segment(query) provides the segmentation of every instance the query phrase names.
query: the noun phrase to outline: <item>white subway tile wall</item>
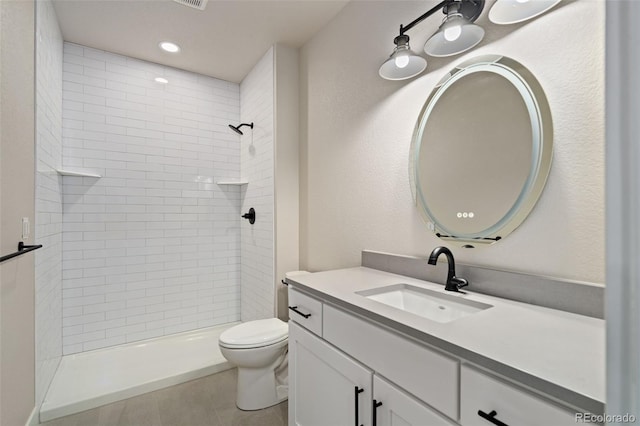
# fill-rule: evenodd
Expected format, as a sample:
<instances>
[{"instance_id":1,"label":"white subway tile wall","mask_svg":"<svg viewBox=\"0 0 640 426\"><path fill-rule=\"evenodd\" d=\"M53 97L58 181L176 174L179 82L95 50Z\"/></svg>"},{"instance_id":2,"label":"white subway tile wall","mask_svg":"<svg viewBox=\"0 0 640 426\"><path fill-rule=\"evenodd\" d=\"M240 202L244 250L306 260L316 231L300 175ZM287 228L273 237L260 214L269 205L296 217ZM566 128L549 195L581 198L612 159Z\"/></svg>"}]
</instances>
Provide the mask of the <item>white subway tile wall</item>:
<instances>
[{"instance_id":1,"label":"white subway tile wall","mask_svg":"<svg viewBox=\"0 0 640 426\"><path fill-rule=\"evenodd\" d=\"M63 76L63 168L99 174L101 178L65 177L63 187L63 333L64 355L238 320L240 316L240 188L214 184L219 179L238 179L240 175L240 148L237 137L226 125L238 122L240 115L240 85L212 78L65 42ZM156 83L154 77L165 77L169 84Z\"/></svg>"},{"instance_id":2,"label":"white subway tile wall","mask_svg":"<svg viewBox=\"0 0 640 426\"><path fill-rule=\"evenodd\" d=\"M40 405L52 380L62 355L62 185L61 178L55 171L62 165L62 77L63 41L51 0L36 1L36 192L35 204L36 208L35 226L33 226L33 241L44 246L35 252L35 298L36 314L35 319L36 345L36 406Z\"/></svg>"},{"instance_id":3,"label":"white subway tile wall","mask_svg":"<svg viewBox=\"0 0 640 426\"><path fill-rule=\"evenodd\" d=\"M256 221L253 226L244 220L241 226L241 296L242 302L241 315L242 321L247 321L274 317L275 280L274 273L274 75L274 52L272 47L244 79L240 86L241 112L242 122L254 122L254 129L243 128L244 136L240 136L242 149L241 162L242 176L249 181L242 202L242 211L246 213L252 206L256 211Z\"/></svg>"}]
</instances>

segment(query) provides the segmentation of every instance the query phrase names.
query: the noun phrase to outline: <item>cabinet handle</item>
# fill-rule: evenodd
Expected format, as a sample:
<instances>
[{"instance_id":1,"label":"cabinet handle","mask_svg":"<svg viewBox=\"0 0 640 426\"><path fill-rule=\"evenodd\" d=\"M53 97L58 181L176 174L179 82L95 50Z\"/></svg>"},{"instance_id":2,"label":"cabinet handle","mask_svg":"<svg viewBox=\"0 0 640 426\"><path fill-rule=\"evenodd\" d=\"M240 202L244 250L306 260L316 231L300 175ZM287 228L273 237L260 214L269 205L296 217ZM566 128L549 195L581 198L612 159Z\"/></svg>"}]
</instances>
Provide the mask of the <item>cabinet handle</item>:
<instances>
[{"instance_id":1,"label":"cabinet handle","mask_svg":"<svg viewBox=\"0 0 640 426\"><path fill-rule=\"evenodd\" d=\"M372 412L372 426L377 426L377 408L381 406L382 406L382 402L378 401L375 399L373 399Z\"/></svg>"},{"instance_id":2,"label":"cabinet handle","mask_svg":"<svg viewBox=\"0 0 640 426\"><path fill-rule=\"evenodd\" d=\"M281 280L281 283L286 286L290 285L284 280Z\"/></svg>"},{"instance_id":3,"label":"cabinet handle","mask_svg":"<svg viewBox=\"0 0 640 426\"><path fill-rule=\"evenodd\" d=\"M364 426L359 424L359 394L363 392L365 390L357 386L356 385L354 391L355 409L355 426Z\"/></svg>"},{"instance_id":4,"label":"cabinet handle","mask_svg":"<svg viewBox=\"0 0 640 426\"><path fill-rule=\"evenodd\" d=\"M293 311L302 316L305 318L309 318L311 316L310 312L309 314L306 314L302 312L297 309L297 306L289 306L288 308Z\"/></svg>"},{"instance_id":5,"label":"cabinet handle","mask_svg":"<svg viewBox=\"0 0 640 426\"><path fill-rule=\"evenodd\" d=\"M489 413L488 414L480 410L478 410L477 414L481 417L490 422L498 426L508 426L507 424L495 418L496 414L498 413L494 410L493 410Z\"/></svg>"}]
</instances>

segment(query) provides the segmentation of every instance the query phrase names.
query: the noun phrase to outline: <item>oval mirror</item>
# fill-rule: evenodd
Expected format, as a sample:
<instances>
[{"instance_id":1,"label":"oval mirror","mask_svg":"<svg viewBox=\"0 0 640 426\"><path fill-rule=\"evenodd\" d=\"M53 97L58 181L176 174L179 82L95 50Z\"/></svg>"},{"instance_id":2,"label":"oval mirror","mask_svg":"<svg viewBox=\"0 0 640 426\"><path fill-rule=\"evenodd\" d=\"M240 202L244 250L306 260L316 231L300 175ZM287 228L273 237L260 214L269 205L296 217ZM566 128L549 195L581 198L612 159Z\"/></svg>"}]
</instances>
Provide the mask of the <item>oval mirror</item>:
<instances>
[{"instance_id":1,"label":"oval mirror","mask_svg":"<svg viewBox=\"0 0 640 426\"><path fill-rule=\"evenodd\" d=\"M430 94L418 119L411 147L410 172L415 202L428 226L438 237L470 246L479 243L493 243L503 238L520 225L533 208L544 187L551 165L553 132L550 110L542 88L532 74L518 62L502 56L482 56L463 63L447 74Z\"/></svg>"}]
</instances>

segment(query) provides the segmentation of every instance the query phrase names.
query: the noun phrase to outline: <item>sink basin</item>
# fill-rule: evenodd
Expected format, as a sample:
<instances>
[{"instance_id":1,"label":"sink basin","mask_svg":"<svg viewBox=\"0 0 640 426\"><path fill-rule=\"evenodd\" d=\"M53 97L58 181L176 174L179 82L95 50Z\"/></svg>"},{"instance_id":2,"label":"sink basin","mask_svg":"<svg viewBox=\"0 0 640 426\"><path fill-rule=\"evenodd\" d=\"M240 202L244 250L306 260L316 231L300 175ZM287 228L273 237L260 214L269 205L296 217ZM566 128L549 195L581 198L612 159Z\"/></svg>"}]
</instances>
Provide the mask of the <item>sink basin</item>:
<instances>
[{"instance_id":1,"label":"sink basin","mask_svg":"<svg viewBox=\"0 0 640 426\"><path fill-rule=\"evenodd\" d=\"M492 307L490 305L453 296L411 285L402 283L368 290L360 291L355 293L372 300L440 323L447 323Z\"/></svg>"}]
</instances>

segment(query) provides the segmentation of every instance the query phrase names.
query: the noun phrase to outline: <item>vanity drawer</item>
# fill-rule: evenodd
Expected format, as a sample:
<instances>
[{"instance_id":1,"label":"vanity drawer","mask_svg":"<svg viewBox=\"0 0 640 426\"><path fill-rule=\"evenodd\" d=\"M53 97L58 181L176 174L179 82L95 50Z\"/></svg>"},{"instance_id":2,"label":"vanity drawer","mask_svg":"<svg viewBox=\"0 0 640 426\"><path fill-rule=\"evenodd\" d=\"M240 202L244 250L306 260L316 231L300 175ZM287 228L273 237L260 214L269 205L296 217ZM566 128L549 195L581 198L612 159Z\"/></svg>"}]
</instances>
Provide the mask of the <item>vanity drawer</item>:
<instances>
[{"instance_id":1,"label":"vanity drawer","mask_svg":"<svg viewBox=\"0 0 640 426\"><path fill-rule=\"evenodd\" d=\"M322 303L316 299L300 292L290 287L288 291L289 309L289 318L319 336L322 336L322 318L323 310Z\"/></svg>"},{"instance_id":2,"label":"vanity drawer","mask_svg":"<svg viewBox=\"0 0 640 426\"><path fill-rule=\"evenodd\" d=\"M446 356L437 351L418 344L406 338L328 305L323 306L323 338L399 386L434 408L455 420L458 418L459 397L458 392L459 362L455 359Z\"/></svg>"},{"instance_id":3,"label":"vanity drawer","mask_svg":"<svg viewBox=\"0 0 640 426\"><path fill-rule=\"evenodd\" d=\"M489 426L493 424L500 424L484 418L479 413L480 411L507 425L530 426L536 426L541 424L559 426L576 424L575 412L571 411L517 387L485 374L467 365L463 365L461 369L461 425L466 426Z\"/></svg>"}]
</instances>

